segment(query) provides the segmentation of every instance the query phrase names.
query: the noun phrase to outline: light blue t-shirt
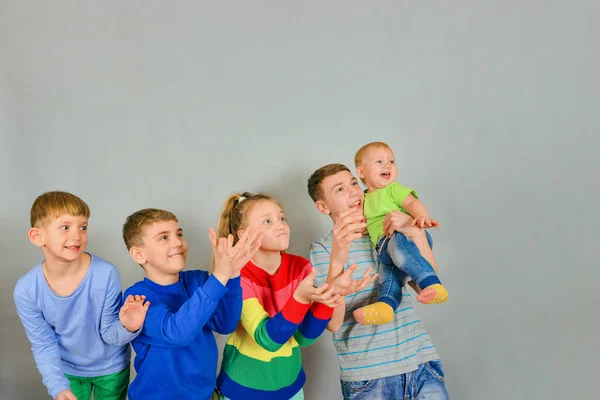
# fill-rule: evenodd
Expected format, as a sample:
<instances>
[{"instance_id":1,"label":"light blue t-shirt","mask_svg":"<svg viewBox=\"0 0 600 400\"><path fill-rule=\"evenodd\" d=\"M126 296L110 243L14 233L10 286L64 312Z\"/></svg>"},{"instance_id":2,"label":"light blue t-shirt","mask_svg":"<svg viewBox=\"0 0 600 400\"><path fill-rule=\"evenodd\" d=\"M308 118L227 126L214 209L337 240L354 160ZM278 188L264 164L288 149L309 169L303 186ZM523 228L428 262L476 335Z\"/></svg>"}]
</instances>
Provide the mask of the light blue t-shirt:
<instances>
[{"instance_id":1,"label":"light blue t-shirt","mask_svg":"<svg viewBox=\"0 0 600 400\"><path fill-rule=\"evenodd\" d=\"M46 281L40 263L25 275L18 280L14 292L14 299L17 311L31 344L34 359L50 395L53 399L62 391L70 388L69 382L64 374L85 377L101 376L121 371L130 363L130 348L128 343L140 333L130 333L121 325L118 316L122 300L119 272L115 266L100 258L90 254L91 258L89 269L81 283L70 296L63 297L58 295L51 290Z\"/></svg>"}]
</instances>

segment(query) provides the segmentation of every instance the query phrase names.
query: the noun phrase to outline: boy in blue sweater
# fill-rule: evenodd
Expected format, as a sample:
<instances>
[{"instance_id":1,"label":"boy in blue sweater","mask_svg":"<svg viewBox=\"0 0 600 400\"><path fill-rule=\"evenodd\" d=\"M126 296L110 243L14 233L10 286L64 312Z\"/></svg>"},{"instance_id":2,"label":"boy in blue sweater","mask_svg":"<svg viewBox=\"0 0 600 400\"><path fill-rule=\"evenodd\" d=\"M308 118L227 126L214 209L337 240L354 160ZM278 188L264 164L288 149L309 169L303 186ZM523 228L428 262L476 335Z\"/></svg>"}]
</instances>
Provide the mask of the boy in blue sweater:
<instances>
[{"instance_id":1,"label":"boy in blue sweater","mask_svg":"<svg viewBox=\"0 0 600 400\"><path fill-rule=\"evenodd\" d=\"M119 272L115 266L90 253L86 253L88 220L90 216L89 206L78 197L70 193L55 191L40 195L32 205L30 216L32 228L28 231L30 241L42 249L44 260L18 281L14 291L14 299L17 311L31 344L35 362L50 396L57 400L89 400L93 390L95 399L125 400L129 381L130 349L128 343L137 335L146 315L149 304L140 296L129 296L122 307Z\"/></svg>"},{"instance_id":2,"label":"boy in blue sweater","mask_svg":"<svg viewBox=\"0 0 600 400\"><path fill-rule=\"evenodd\" d=\"M210 275L205 271L197 270L185 271L188 246L183 236L183 232L175 215L167 211L155 209L143 209L128 216L123 227L123 238L133 260L145 270L146 278L127 289L125 293L139 293L152 303L141 333L132 343L136 354L134 365L137 374L129 388L129 400L176 399L210 399L215 387L218 350L213 331L222 334L229 334L237 328L242 308L242 293L239 276L241 270L260 246L261 242L258 230L253 234L249 232L233 247L233 236L218 239L214 230L210 229L210 239L213 250L214 272Z\"/></svg>"}]
</instances>

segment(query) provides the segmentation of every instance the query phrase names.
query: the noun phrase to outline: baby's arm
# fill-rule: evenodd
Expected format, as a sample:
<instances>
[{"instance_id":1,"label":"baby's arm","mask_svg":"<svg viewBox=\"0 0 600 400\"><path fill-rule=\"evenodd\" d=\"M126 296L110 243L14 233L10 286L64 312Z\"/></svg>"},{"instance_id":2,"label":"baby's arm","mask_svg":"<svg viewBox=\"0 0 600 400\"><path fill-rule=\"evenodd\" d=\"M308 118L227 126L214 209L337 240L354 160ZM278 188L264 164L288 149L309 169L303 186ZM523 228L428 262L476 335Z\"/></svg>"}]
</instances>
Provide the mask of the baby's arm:
<instances>
[{"instance_id":1,"label":"baby's arm","mask_svg":"<svg viewBox=\"0 0 600 400\"><path fill-rule=\"evenodd\" d=\"M402 201L402 206L414 219L411 225L415 225L421 228L430 228L435 227L436 229L439 225L438 221L431 219L427 209L421 201L411 194L410 194Z\"/></svg>"},{"instance_id":2,"label":"baby's arm","mask_svg":"<svg viewBox=\"0 0 600 400\"><path fill-rule=\"evenodd\" d=\"M205 280L203 284L194 291L189 299L181 306L177 312L173 312L150 292L144 293L147 299L151 301L152 305L148 310L141 335L137 338L147 344L171 347L180 347L189 345L199 334L212 316L222 298L228 290L215 276L213 274ZM124 294L135 294L130 287ZM207 274L203 270L196 273Z\"/></svg>"},{"instance_id":3,"label":"baby's arm","mask_svg":"<svg viewBox=\"0 0 600 400\"><path fill-rule=\"evenodd\" d=\"M122 296L120 286L120 277L117 269L114 266L109 275L100 324L100 335L105 343L117 346L121 346L130 342L139 335L141 325L143 324L149 304L147 301L145 305L140 304L139 295L137 300L130 295L122 306Z\"/></svg>"},{"instance_id":4,"label":"baby's arm","mask_svg":"<svg viewBox=\"0 0 600 400\"><path fill-rule=\"evenodd\" d=\"M17 285L14 292L14 299L17 311L31 345L32 353L43 382L47 389L50 396L54 399L61 393L70 390L70 385L62 370L62 363L57 339L55 333L43 317L41 310L37 309L29 295L24 289Z\"/></svg>"}]
</instances>

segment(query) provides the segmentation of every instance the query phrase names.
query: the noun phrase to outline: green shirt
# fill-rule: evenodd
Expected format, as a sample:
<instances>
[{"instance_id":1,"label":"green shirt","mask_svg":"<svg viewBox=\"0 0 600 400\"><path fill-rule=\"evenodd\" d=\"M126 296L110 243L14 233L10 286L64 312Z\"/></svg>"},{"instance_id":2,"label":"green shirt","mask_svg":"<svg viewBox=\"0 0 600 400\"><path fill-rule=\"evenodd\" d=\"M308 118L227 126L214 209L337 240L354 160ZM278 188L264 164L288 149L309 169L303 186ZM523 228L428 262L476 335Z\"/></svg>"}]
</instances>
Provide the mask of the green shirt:
<instances>
[{"instance_id":1,"label":"green shirt","mask_svg":"<svg viewBox=\"0 0 600 400\"><path fill-rule=\"evenodd\" d=\"M373 192L365 192L364 207L364 214L367 220L367 229L370 237L374 245L377 245L379 239L383 234L383 222L387 214L395 210L399 210L404 213L409 214L402 206L403 201L411 194L418 199L417 193L412 189L406 188L395 181L384 188L378 189Z\"/></svg>"}]
</instances>

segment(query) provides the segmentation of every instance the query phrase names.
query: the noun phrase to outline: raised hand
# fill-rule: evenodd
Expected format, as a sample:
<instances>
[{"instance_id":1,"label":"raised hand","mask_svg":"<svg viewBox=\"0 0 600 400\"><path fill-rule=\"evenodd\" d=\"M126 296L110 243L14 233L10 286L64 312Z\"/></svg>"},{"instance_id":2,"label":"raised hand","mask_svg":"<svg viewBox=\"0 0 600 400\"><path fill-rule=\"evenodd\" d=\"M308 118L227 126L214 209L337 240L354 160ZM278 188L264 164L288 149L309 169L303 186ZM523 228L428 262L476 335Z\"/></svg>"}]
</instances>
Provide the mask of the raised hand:
<instances>
[{"instance_id":1,"label":"raised hand","mask_svg":"<svg viewBox=\"0 0 600 400\"><path fill-rule=\"evenodd\" d=\"M362 210L349 209L339 215L334 223L332 248L331 257L331 261L334 261L343 264L347 261L349 249L353 240L361 238L366 227L366 221L362 212Z\"/></svg>"},{"instance_id":2,"label":"raised hand","mask_svg":"<svg viewBox=\"0 0 600 400\"><path fill-rule=\"evenodd\" d=\"M331 307L336 307L344 303L341 296L335 293L335 288L330 286L329 284L325 284L317 288L314 287L314 281L316 274L316 269L312 268L311 273L302 280L294 292L293 296L298 302L307 304L313 302L317 302L322 303Z\"/></svg>"},{"instance_id":3,"label":"raised hand","mask_svg":"<svg viewBox=\"0 0 600 400\"><path fill-rule=\"evenodd\" d=\"M145 301L145 295L129 295L126 299L124 304L121 308L119 314L119 319L122 325L130 332L135 332L141 328L144 322L150 303L149 301Z\"/></svg>"},{"instance_id":4,"label":"raised hand","mask_svg":"<svg viewBox=\"0 0 600 400\"><path fill-rule=\"evenodd\" d=\"M335 291L335 293L344 296L355 293L363 289L368 284L374 281L378 276L378 274L371 275L372 268L370 267L367 269L361 279L352 279L351 276L358 266L353 264L331 282L330 285Z\"/></svg>"},{"instance_id":5,"label":"raised hand","mask_svg":"<svg viewBox=\"0 0 600 400\"><path fill-rule=\"evenodd\" d=\"M262 243L262 232L258 229L246 229L233 249L237 251L237 254L232 262L232 277L236 277L240 275L241 270L250 260L259 249Z\"/></svg>"},{"instance_id":6,"label":"raised hand","mask_svg":"<svg viewBox=\"0 0 600 400\"><path fill-rule=\"evenodd\" d=\"M227 238L218 238L216 233L212 227L209 231L209 236L214 258L214 269L213 274L224 286L232 276L233 268L233 261L237 255L238 250L233 248L233 242L234 240L233 235L229 234Z\"/></svg>"}]
</instances>

